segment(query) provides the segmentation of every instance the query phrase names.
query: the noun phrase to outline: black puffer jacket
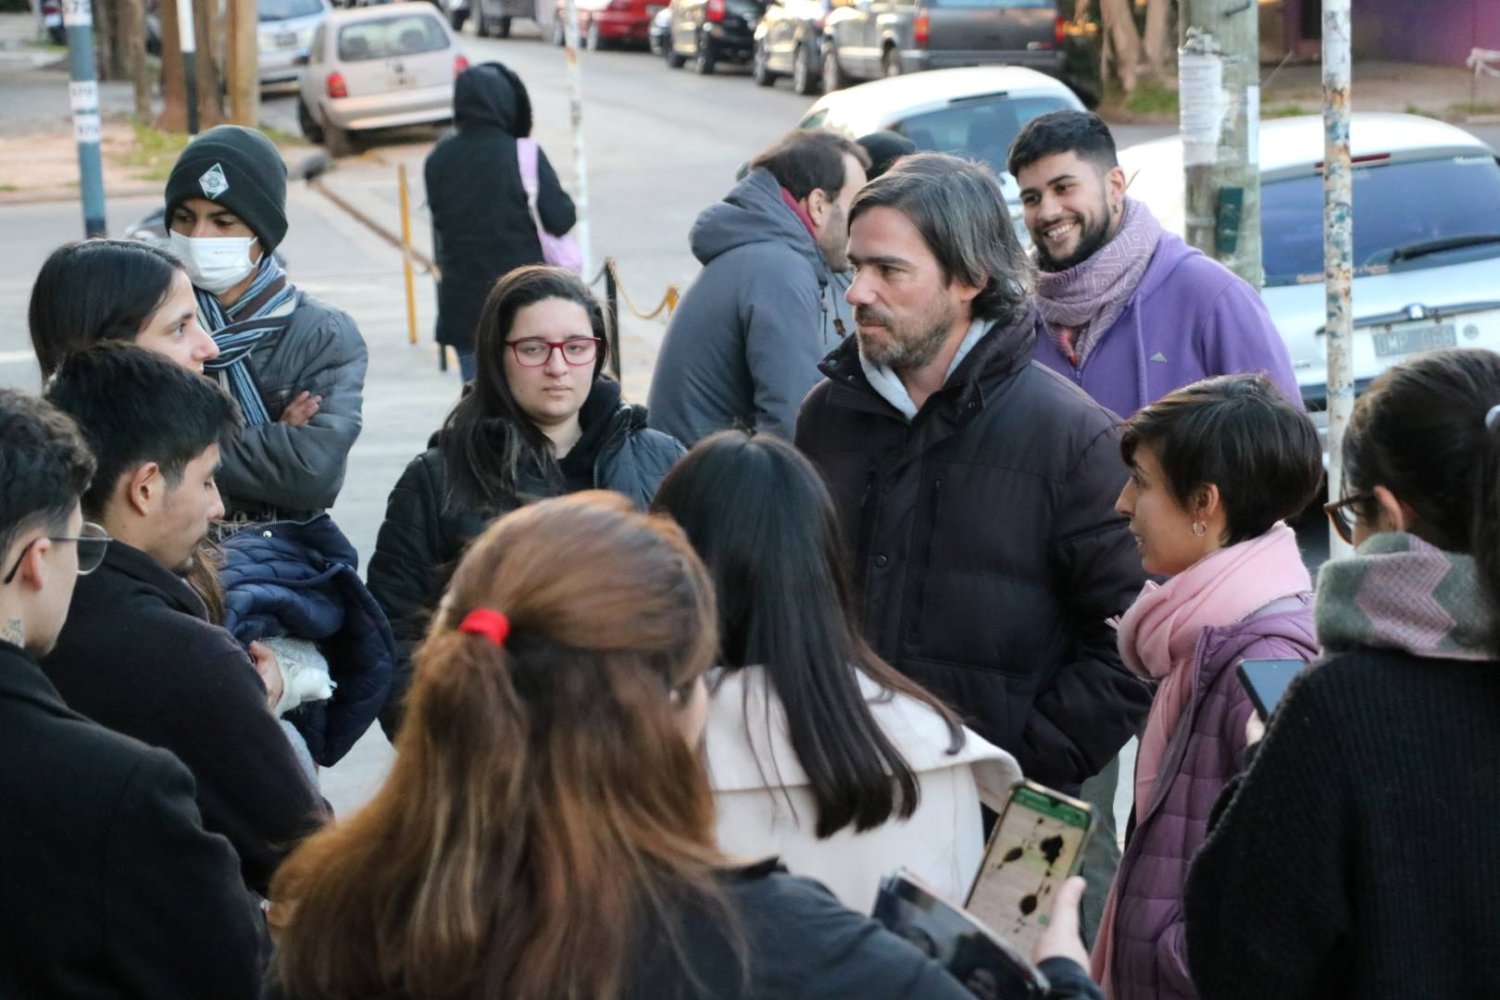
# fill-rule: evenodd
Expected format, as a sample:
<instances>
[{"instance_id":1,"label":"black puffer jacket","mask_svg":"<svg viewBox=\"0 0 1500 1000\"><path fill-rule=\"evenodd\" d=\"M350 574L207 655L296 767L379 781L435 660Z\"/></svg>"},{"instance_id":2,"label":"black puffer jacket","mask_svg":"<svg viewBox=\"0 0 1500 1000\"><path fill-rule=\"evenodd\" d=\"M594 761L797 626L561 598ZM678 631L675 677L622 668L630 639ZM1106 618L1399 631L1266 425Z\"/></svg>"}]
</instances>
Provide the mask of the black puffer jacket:
<instances>
[{"instance_id":1,"label":"black puffer jacket","mask_svg":"<svg viewBox=\"0 0 1500 1000\"><path fill-rule=\"evenodd\" d=\"M1150 689L1123 669L1108 619L1126 610L1145 580L1125 522L1112 508L1126 477L1113 416L1065 380L1031 361L1034 334L1028 318L1007 328L991 327L910 423L872 388L861 367L855 337L844 342L821 366L828 378L810 393L798 420L797 445L819 465L833 493L855 562L865 633L881 656L960 710L981 735L1016 755L1027 777L1055 787L1072 789L1105 765L1143 722L1150 700Z\"/></svg>"},{"instance_id":2,"label":"black puffer jacket","mask_svg":"<svg viewBox=\"0 0 1500 1000\"><path fill-rule=\"evenodd\" d=\"M603 379L596 382L580 415L585 434L562 464L565 481L532 479L518 495L498 498L485 508L450 503L448 468L435 436L428 450L411 461L390 495L386 514L368 570L368 587L390 621L397 646L397 661L381 722L388 736L394 740L411 674L411 654L466 546L494 519L533 500L589 488L611 489L623 494L645 510L663 476L685 450L676 439L646 427L646 408L621 402L619 384ZM582 475L569 474L581 465Z\"/></svg>"},{"instance_id":3,"label":"black puffer jacket","mask_svg":"<svg viewBox=\"0 0 1500 1000\"><path fill-rule=\"evenodd\" d=\"M426 159L424 170L426 196L431 213L436 257L441 273L438 295L437 341L461 350L470 351L483 302L495 280L517 267L544 261L528 206L517 159L516 138L531 136L532 118L529 98L513 82L514 76L497 64L486 63L459 74L454 87L454 120L457 133L440 141ZM565 235L577 221L573 202L562 187L544 151L538 150L538 210L543 226L554 235Z\"/></svg>"}]
</instances>

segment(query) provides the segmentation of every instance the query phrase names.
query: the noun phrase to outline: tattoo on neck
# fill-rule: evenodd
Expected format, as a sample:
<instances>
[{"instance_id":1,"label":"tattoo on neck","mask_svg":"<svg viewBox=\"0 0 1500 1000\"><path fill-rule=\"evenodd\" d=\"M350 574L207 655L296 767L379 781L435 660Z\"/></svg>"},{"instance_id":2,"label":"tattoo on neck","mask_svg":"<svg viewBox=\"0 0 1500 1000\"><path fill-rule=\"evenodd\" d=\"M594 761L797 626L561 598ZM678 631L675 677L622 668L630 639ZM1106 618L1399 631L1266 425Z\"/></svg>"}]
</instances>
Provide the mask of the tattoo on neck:
<instances>
[{"instance_id":1,"label":"tattoo on neck","mask_svg":"<svg viewBox=\"0 0 1500 1000\"><path fill-rule=\"evenodd\" d=\"M24 646L24 626L21 619L7 619L0 628L0 639L18 646Z\"/></svg>"}]
</instances>

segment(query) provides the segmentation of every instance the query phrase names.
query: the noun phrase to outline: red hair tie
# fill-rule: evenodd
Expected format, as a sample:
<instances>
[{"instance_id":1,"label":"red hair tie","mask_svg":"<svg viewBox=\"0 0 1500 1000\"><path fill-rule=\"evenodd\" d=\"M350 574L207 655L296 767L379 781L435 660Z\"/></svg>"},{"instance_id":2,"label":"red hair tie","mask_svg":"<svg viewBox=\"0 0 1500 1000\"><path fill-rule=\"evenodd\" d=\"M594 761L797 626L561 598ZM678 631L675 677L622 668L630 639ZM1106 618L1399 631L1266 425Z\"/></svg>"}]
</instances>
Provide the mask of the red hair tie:
<instances>
[{"instance_id":1,"label":"red hair tie","mask_svg":"<svg viewBox=\"0 0 1500 1000\"><path fill-rule=\"evenodd\" d=\"M468 613L459 626L459 632L484 637L498 647L503 645L510 631L510 622L505 614L496 610L485 608L476 608Z\"/></svg>"}]
</instances>

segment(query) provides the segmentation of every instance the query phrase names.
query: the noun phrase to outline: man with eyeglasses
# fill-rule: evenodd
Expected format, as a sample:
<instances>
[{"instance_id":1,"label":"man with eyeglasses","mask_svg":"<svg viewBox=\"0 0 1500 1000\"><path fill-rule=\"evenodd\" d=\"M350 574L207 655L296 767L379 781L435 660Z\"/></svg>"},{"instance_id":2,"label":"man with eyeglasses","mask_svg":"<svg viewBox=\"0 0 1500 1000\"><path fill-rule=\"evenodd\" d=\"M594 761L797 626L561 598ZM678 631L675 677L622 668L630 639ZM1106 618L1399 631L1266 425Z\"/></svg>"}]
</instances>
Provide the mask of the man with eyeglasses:
<instances>
[{"instance_id":1,"label":"man with eyeglasses","mask_svg":"<svg viewBox=\"0 0 1500 1000\"><path fill-rule=\"evenodd\" d=\"M73 422L47 403L11 390L0 390L0 699L0 928L0 996L258 996L262 921L227 841L203 829L189 771L170 754L101 727L67 706L36 660L51 649L64 627L77 577L99 568L110 541L100 526L84 523L79 500L95 470L94 461Z\"/></svg>"},{"instance_id":2,"label":"man with eyeglasses","mask_svg":"<svg viewBox=\"0 0 1500 1000\"><path fill-rule=\"evenodd\" d=\"M229 632L209 622L203 602L179 574L224 510L214 478L221 442L237 431L240 419L236 404L219 385L131 344L100 343L65 360L48 387L47 398L77 422L98 461L98 471L82 498L83 512L103 525L113 539L97 571L79 582L68 622L43 668L70 706L110 728L175 753L192 771L206 828L225 835L238 852L245 884L263 896L279 859L322 820L323 808L268 705L268 692L254 665ZM270 650L252 647L252 654L270 660Z\"/></svg>"}]
</instances>

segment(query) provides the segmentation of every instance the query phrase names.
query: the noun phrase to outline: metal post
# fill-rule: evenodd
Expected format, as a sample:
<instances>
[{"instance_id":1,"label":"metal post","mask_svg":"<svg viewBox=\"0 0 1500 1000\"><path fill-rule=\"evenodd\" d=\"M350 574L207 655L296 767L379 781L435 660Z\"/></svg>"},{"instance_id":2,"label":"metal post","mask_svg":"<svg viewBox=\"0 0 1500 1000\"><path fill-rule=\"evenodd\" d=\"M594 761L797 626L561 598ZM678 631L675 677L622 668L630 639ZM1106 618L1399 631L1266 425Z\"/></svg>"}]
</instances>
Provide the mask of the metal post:
<instances>
[{"instance_id":1,"label":"metal post","mask_svg":"<svg viewBox=\"0 0 1500 1000\"><path fill-rule=\"evenodd\" d=\"M1184 17L1184 41L1179 52L1180 125L1187 178L1186 233L1188 242L1214 257L1258 289L1264 282L1260 228L1260 177L1258 155L1258 128L1260 113L1258 14L1254 0L1192 0Z\"/></svg>"},{"instance_id":2,"label":"metal post","mask_svg":"<svg viewBox=\"0 0 1500 1000\"><path fill-rule=\"evenodd\" d=\"M1323 0L1323 66L1325 151L1324 158L1324 235L1327 360L1328 453L1328 485L1330 501L1340 499L1342 491L1341 443L1354 405L1351 292L1353 248L1352 183L1350 152L1351 19L1350 0ZM1330 555L1346 554L1348 549L1330 527Z\"/></svg>"},{"instance_id":3,"label":"metal post","mask_svg":"<svg viewBox=\"0 0 1500 1000\"><path fill-rule=\"evenodd\" d=\"M69 51L70 77L69 91L78 156L85 237L106 236L107 228L100 145L101 129L93 36L91 0L63 0L63 16Z\"/></svg>"},{"instance_id":4,"label":"metal post","mask_svg":"<svg viewBox=\"0 0 1500 1000\"><path fill-rule=\"evenodd\" d=\"M418 343L418 328L411 246L410 203L406 164L397 164L398 180L402 259L407 311L408 331L408 343L414 346Z\"/></svg>"},{"instance_id":5,"label":"metal post","mask_svg":"<svg viewBox=\"0 0 1500 1000\"><path fill-rule=\"evenodd\" d=\"M585 141L582 124L582 74L578 56L579 34L576 0L565 0L564 8L565 26L565 50L568 76L570 117L573 139L575 186L574 202L577 220L574 231L583 257L582 274L589 275L592 271L592 250L589 218L588 179Z\"/></svg>"},{"instance_id":6,"label":"metal post","mask_svg":"<svg viewBox=\"0 0 1500 1000\"><path fill-rule=\"evenodd\" d=\"M198 94L196 71L196 51L195 16L193 0L176 0L177 27L184 68L184 86L186 101L187 129L190 135L196 135L199 129Z\"/></svg>"},{"instance_id":7,"label":"metal post","mask_svg":"<svg viewBox=\"0 0 1500 1000\"><path fill-rule=\"evenodd\" d=\"M613 260L606 258L604 272L606 296L607 333L610 339L609 348L609 360L611 371L618 382L622 376L622 363L620 347L618 288Z\"/></svg>"}]
</instances>

